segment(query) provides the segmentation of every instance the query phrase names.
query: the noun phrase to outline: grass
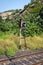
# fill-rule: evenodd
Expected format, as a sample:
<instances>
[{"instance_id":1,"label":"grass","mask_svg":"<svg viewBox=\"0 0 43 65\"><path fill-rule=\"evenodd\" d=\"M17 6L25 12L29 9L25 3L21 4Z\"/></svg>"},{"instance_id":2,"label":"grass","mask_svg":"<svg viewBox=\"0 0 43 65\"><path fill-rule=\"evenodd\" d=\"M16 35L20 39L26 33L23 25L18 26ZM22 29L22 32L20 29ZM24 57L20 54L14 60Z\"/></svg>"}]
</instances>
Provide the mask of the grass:
<instances>
[{"instance_id":1,"label":"grass","mask_svg":"<svg viewBox=\"0 0 43 65\"><path fill-rule=\"evenodd\" d=\"M26 38L26 41L28 48L32 49L31 50L43 48L43 38L39 36L33 36L35 37L30 37Z\"/></svg>"},{"instance_id":2,"label":"grass","mask_svg":"<svg viewBox=\"0 0 43 65\"><path fill-rule=\"evenodd\" d=\"M15 53L19 51L18 47L19 45L19 41L20 39L19 36L11 34L4 34L1 36L0 34L0 55L2 55L6 54L11 56L15 54ZM43 48L43 34L39 36L30 37L26 37L26 41L27 49L33 50ZM22 41L21 43L23 44L21 44L24 49L25 42L24 44L24 39L20 40Z\"/></svg>"},{"instance_id":3,"label":"grass","mask_svg":"<svg viewBox=\"0 0 43 65\"><path fill-rule=\"evenodd\" d=\"M6 54L11 56L15 54L18 50L16 43L14 41L14 37L16 36L12 35L2 35L4 36L0 36L0 55L2 55ZM13 39L12 40L12 38L13 38Z\"/></svg>"}]
</instances>

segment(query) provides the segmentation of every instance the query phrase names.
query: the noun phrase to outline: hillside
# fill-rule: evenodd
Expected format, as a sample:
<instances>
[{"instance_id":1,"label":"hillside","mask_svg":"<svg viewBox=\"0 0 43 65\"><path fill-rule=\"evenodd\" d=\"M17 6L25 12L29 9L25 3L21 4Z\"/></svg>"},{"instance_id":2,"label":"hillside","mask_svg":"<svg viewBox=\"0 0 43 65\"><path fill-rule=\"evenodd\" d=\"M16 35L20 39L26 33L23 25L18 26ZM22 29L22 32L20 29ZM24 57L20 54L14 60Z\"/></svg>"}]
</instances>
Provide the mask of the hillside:
<instances>
[{"instance_id":1,"label":"hillside","mask_svg":"<svg viewBox=\"0 0 43 65\"><path fill-rule=\"evenodd\" d=\"M0 16L1 16L3 20L7 18L7 16L11 16L10 17L15 13L18 13L21 9L20 10L16 9L17 10L11 10L5 11L1 13L0 12Z\"/></svg>"},{"instance_id":2,"label":"hillside","mask_svg":"<svg viewBox=\"0 0 43 65\"><path fill-rule=\"evenodd\" d=\"M3 18L1 19L6 19L8 15L11 15L13 13L11 12L4 12L0 14L0 16Z\"/></svg>"}]
</instances>

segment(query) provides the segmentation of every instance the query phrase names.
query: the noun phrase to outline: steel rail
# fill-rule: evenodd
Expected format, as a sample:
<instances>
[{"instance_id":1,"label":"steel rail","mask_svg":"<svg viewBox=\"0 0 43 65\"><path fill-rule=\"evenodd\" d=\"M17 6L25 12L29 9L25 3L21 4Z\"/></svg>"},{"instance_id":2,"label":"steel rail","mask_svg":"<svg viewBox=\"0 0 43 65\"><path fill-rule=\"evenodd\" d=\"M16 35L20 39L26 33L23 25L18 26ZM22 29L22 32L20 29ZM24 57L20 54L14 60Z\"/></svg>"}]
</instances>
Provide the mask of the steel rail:
<instances>
[{"instance_id":1,"label":"steel rail","mask_svg":"<svg viewBox=\"0 0 43 65\"><path fill-rule=\"evenodd\" d=\"M5 62L9 60L14 60L15 61L19 59L23 59L24 57L35 56L33 55L43 54L43 50L42 52L37 52L24 55L18 56L17 58L17 56L10 58L0 60L0 62Z\"/></svg>"},{"instance_id":2,"label":"steel rail","mask_svg":"<svg viewBox=\"0 0 43 65\"><path fill-rule=\"evenodd\" d=\"M34 64L31 65L36 65L43 64L43 60L38 62Z\"/></svg>"}]
</instances>

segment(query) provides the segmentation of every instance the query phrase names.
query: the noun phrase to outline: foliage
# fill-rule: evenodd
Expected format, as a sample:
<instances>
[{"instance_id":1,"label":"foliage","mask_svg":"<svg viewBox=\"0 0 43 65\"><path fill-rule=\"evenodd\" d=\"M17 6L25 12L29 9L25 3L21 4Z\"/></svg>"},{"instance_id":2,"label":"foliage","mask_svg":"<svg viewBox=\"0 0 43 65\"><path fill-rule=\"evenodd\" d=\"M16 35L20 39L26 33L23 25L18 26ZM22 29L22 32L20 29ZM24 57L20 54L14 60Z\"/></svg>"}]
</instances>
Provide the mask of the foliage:
<instances>
[{"instance_id":1,"label":"foliage","mask_svg":"<svg viewBox=\"0 0 43 65\"><path fill-rule=\"evenodd\" d=\"M28 12L27 12L22 16L22 19L24 19L26 21L26 24L27 26L26 26L26 36L34 36L34 35L40 34L41 32L43 32L43 19L41 19L40 17L38 18L39 15L37 15L39 13L38 11L39 11L40 8L37 8L36 10L35 9L30 9L29 12L33 11L33 14L30 14L30 13L28 14ZM2 32L6 32L6 31L14 31L14 34L18 34L19 35L19 26L18 26L18 20L19 20L19 18L13 21L10 21L8 17L7 18L4 23L1 22L0 24L0 31L2 31ZM34 14L34 13L36 13ZM9 24L11 24L9 25ZM36 12L35 12L36 11ZM36 15L37 15L37 16ZM27 20L28 20L28 21ZM18 32L17 32L18 31Z\"/></svg>"},{"instance_id":2,"label":"foliage","mask_svg":"<svg viewBox=\"0 0 43 65\"><path fill-rule=\"evenodd\" d=\"M8 39L4 40L0 40L0 55L10 55L11 56L15 54L18 50L17 45L12 41ZM9 42L9 43L8 44L8 42Z\"/></svg>"},{"instance_id":3,"label":"foliage","mask_svg":"<svg viewBox=\"0 0 43 65\"><path fill-rule=\"evenodd\" d=\"M18 10L17 8L12 14L12 15L16 15L15 14L20 12L22 10L20 9Z\"/></svg>"},{"instance_id":4,"label":"foliage","mask_svg":"<svg viewBox=\"0 0 43 65\"><path fill-rule=\"evenodd\" d=\"M36 2L36 0L31 0L31 3Z\"/></svg>"},{"instance_id":5,"label":"foliage","mask_svg":"<svg viewBox=\"0 0 43 65\"><path fill-rule=\"evenodd\" d=\"M40 13L39 13L41 18L43 19L43 7L40 11Z\"/></svg>"},{"instance_id":6,"label":"foliage","mask_svg":"<svg viewBox=\"0 0 43 65\"><path fill-rule=\"evenodd\" d=\"M43 9L43 5L42 5L38 3L37 4L35 3L36 6L33 8L28 9L21 17L23 21L24 19L26 22L26 26L27 24L26 29L26 36L32 36L41 34L42 31L43 33L43 19L41 19L40 15L41 15L40 11ZM19 17L15 20L14 18L14 20L10 20L9 17L8 15L5 21L6 22L0 22L0 31L4 32L8 31L6 32L13 31L13 34L18 34L19 36L19 29L20 29L18 25L18 24L20 17L18 16ZM18 13L20 10L17 9L15 12L16 13ZM29 5L25 5L25 8L28 8L26 7L30 5L28 4ZM2 18L0 16L0 21L2 21ZM25 32L21 33L24 34L24 33ZM39 13L40 13L40 14L39 15ZM43 15L42 16L43 18Z\"/></svg>"},{"instance_id":7,"label":"foliage","mask_svg":"<svg viewBox=\"0 0 43 65\"><path fill-rule=\"evenodd\" d=\"M35 50L43 48L43 34L41 38L41 34L40 36L36 36L32 37L31 36L26 38L26 43L28 48L32 50L34 50L37 49Z\"/></svg>"},{"instance_id":8,"label":"foliage","mask_svg":"<svg viewBox=\"0 0 43 65\"><path fill-rule=\"evenodd\" d=\"M2 37L1 36L0 43L0 55L9 55L7 56L11 55L10 56L16 55L14 54L20 50L18 49L19 43L19 36L17 35L15 35L11 33L12 34L7 34L5 35L4 33L4 37ZM27 47L27 49L30 49L31 50L43 48L43 34L39 36L30 37L32 36L30 36L25 38L26 43ZM24 48L24 39L21 40L22 42L21 46ZM2 36L2 34L0 35Z\"/></svg>"},{"instance_id":9,"label":"foliage","mask_svg":"<svg viewBox=\"0 0 43 65\"><path fill-rule=\"evenodd\" d=\"M0 15L0 22L2 22L2 17Z\"/></svg>"}]
</instances>

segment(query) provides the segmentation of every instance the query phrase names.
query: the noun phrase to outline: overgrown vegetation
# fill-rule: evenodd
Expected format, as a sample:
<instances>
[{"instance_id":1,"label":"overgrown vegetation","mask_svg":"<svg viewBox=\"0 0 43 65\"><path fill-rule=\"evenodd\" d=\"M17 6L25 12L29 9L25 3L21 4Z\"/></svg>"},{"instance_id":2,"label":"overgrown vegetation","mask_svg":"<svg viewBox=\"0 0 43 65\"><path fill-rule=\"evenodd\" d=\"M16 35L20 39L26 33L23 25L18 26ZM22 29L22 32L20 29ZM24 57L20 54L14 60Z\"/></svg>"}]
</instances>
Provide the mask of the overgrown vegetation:
<instances>
[{"instance_id":1,"label":"overgrown vegetation","mask_svg":"<svg viewBox=\"0 0 43 65\"><path fill-rule=\"evenodd\" d=\"M39 49L39 48L43 48L43 36L42 36L42 38L40 37L40 35L43 35L43 5L41 3L39 3L39 0L38 0L38 3L37 0L33 1L30 4L24 6L24 8L30 7L29 6L34 4L34 7L31 8L28 8L25 13L23 13L23 15L20 17L19 16L16 19L11 20L9 19L9 16L6 18L6 20L3 20L2 17L0 16L0 55L5 54L5 51L7 55L12 55L15 54L15 52L17 52L18 51L18 46L19 46L19 30L20 28L19 28L18 22L19 22L19 19L21 18L22 20L26 22L26 31L25 31L26 41L27 41L26 43L29 49L30 48L30 49ZM15 15L15 14L20 12L20 10L17 10L10 15ZM21 46L24 47L24 44ZM22 33L22 36L24 33ZM10 36L10 35L12 35ZM11 37L9 38L9 37ZM16 38L16 37L18 37ZM17 36L16 35L17 35ZM23 42L22 42L23 43ZM7 51L7 52L6 51Z\"/></svg>"},{"instance_id":2,"label":"overgrown vegetation","mask_svg":"<svg viewBox=\"0 0 43 65\"><path fill-rule=\"evenodd\" d=\"M20 39L18 35L11 34L5 35L5 34L1 37L0 38L0 55L9 55L11 56L16 55L14 54L20 50L18 49L19 47L19 44L20 40L19 42ZM25 49L25 43L26 40L27 49L33 50L38 49L42 49L43 47L43 34L39 36L30 37L32 36L26 37L25 41L24 40L24 39L21 40L22 42L21 46L23 46L21 47Z\"/></svg>"}]
</instances>

